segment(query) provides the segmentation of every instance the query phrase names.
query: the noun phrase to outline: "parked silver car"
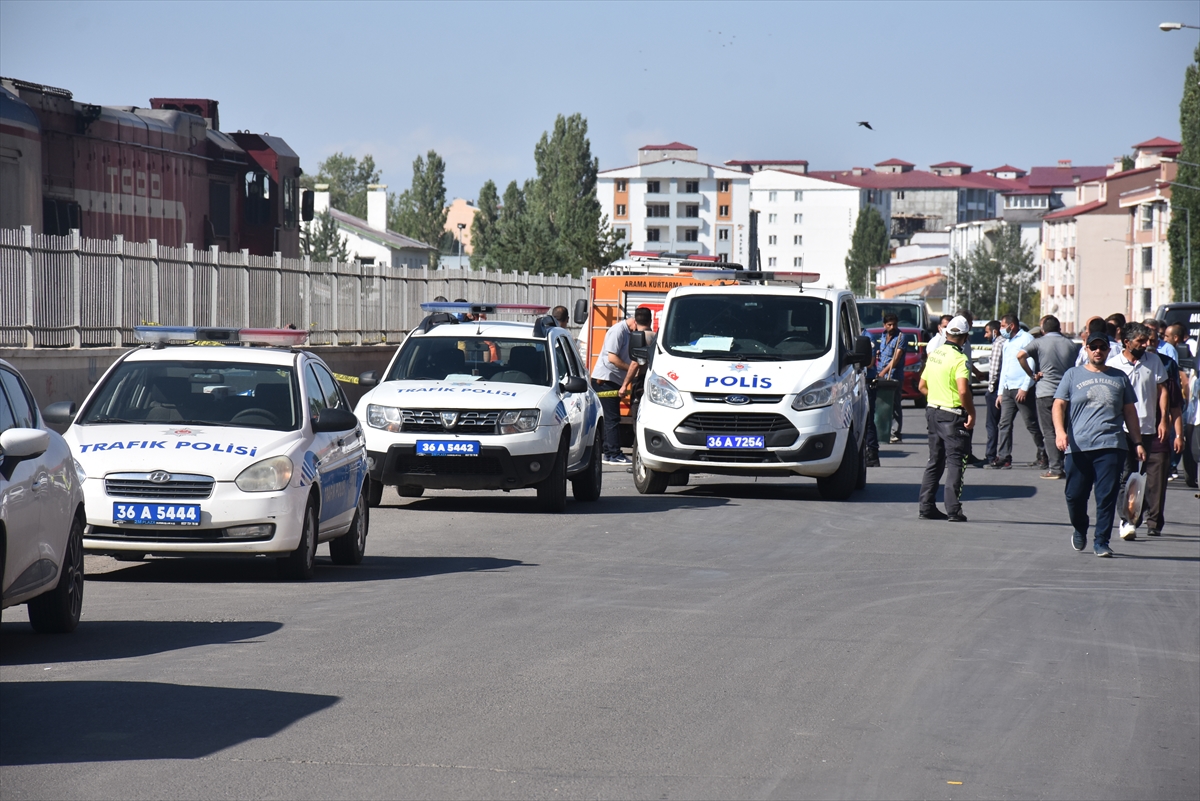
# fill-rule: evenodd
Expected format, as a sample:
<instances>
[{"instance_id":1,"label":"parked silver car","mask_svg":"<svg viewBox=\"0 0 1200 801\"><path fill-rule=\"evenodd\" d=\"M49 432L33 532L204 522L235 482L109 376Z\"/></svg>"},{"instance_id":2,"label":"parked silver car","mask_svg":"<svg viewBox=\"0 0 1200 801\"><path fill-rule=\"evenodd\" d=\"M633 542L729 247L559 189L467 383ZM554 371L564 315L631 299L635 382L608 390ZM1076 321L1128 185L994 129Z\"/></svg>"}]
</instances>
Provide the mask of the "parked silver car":
<instances>
[{"instance_id":1,"label":"parked silver car","mask_svg":"<svg viewBox=\"0 0 1200 801\"><path fill-rule=\"evenodd\" d=\"M18 372L8 363L0 359L0 560L2 608L27 603L30 623L38 632L61 633L72 631L79 622L84 585L83 543L84 505L81 483L71 454L61 435L47 428L30 391ZM71 414L73 404L53 404L46 412L61 405L58 414Z\"/></svg>"}]
</instances>

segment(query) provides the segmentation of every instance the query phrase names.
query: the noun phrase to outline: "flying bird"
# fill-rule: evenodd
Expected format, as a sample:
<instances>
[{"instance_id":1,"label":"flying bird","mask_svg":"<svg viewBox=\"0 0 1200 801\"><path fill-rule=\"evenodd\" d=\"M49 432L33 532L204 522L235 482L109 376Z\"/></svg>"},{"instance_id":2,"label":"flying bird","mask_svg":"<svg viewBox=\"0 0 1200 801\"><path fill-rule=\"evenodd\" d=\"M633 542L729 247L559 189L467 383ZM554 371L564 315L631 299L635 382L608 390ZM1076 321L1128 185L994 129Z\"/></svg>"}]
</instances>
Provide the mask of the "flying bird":
<instances>
[{"instance_id":1,"label":"flying bird","mask_svg":"<svg viewBox=\"0 0 1200 801\"><path fill-rule=\"evenodd\" d=\"M871 124L867 121L860 121L856 123L858 126L867 128L869 130L873 130Z\"/></svg>"}]
</instances>

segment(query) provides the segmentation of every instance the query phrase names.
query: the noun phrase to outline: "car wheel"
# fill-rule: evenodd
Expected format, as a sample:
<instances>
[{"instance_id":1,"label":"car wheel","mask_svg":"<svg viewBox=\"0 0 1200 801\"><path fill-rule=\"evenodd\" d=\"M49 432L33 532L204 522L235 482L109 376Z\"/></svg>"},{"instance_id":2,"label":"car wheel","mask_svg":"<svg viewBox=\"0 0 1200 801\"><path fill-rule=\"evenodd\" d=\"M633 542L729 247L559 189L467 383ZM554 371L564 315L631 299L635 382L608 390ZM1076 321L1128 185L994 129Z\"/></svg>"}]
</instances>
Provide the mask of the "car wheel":
<instances>
[{"instance_id":1,"label":"car wheel","mask_svg":"<svg viewBox=\"0 0 1200 801\"><path fill-rule=\"evenodd\" d=\"M555 457L555 462L549 476L537 485L537 492L538 504L544 512L557 514L565 511L566 505L566 490L567 478L566 474L567 444L564 439Z\"/></svg>"},{"instance_id":2,"label":"car wheel","mask_svg":"<svg viewBox=\"0 0 1200 801\"><path fill-rule=\"evenodd\" d=\"M856 446L852 432L848 432L847 442L843 455L841 463L838 468L831 476L818 478L817 483L820 496L826 500L847 500L853 492L858 479L859 469L859 450Z\"/></svg>"},{"instance_id":3,"label":"car wheel","mask_svg":"<svg viewBox=\"0 0 1200 801\"><path fill-rule=\"evenodd\" d=\"M690 473L686 471L677 471L674 473L668 474L668 486L677 487L687 486L690 479Z\"/></svg>"},{"instance_id":4,"label":"car wheel","mask_svg":"<svg viewBox=\"0 0 1200 801\"><path fill-rule=\"evenodd\" d=\"M73 519L58 583L53 589L29 601L28 614L31 626L39 633L68 633L75 629L80 619L84 587L84 559L82 542L83 522L77 517Z\"/></svg>"},{"instance_id":5,"label":"car wheel","mask_svg":"<svg viewBox=\"0 0 1200 801\"><path fill-rule=\"evenodd\" d=\"M364 481L368 504L372 508L378 507L381 503L383 491L384 487L382 483L374 480L368 476Z\"/></svg>"},{"instance_id":6,"label":"car wheel","mask_svg":"<svg viewBox=\"0 0 1200 801\"><path fill-rule=\"evenodd\" d=\"M396 487L398 494L402 497L408 497L413 498L422 496L424 492L425 488L421 486L411 485L401 485Z\"/></svg>"},{"instance_id":7,"label":"car wheel","mask_svg":"<svg viewBox=\"0 0 1200 801\"><path fill-rule=\"evenodd\" d=\"M592 502L598 500L601 494L603 477L603 468L602 453L603 437L599 425L597 431L592 449L591 460L587 468L572 480L572 492L575 499L582 502Z\"/></svg>"},{"instance_id":8,"label":"car wheel","mask_svg":"<svg viewBox=\"0 0 1200 801\"><path fill-rule=\"evenodd\" d=\"M354 517L347 533L330 541L329 546L330 556L335 565L356 565L360 564L365 553L365 545L368 532L369 518L368 487L364 482L364 487L360 495Z\"/></svg>"},{"instance_id":9,"label":"car wheel","mask_svg":"<svg viewBox=\"0 0 1200 801\"><path fill-rule=\"evenodd\" d=\"M315 559L317 543L317 516L315 504L310 500L305 509L303 520L303 526L300 541L295 551L288 555L277 559L277 570L280 578L294 580L306 580L313 577L315 570Z\"/></svg>"},{"instance_id":10,"label":"car wheel","mask_svg":"<svg viewBox=\"0 0 1200 801\"><path fill-rule=\"evenodd\" d=\"M635 443L633 454L633 471L635 487L642 494L660 494L664 492L669 483L669 474L653 470L645 466L640 454L640 450Z\"/></svg>"}]
</instances>

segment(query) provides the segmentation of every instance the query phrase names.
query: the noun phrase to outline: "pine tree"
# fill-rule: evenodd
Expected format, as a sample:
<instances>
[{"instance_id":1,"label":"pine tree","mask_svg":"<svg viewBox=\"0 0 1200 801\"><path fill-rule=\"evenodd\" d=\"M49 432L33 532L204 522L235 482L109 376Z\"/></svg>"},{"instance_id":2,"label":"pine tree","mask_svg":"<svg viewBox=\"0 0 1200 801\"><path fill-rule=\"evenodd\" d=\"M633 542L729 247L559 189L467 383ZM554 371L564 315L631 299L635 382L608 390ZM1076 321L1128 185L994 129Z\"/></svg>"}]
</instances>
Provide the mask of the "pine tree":
<instances>
[{"instance_id":1,"label":"pine tree","mask_svg":"<svg viewBox=\"0 0 1200 801\"><path fill-rule=\"evenodd\" d=\"M486 269L493 266L489 256L498 237L498 225L500 209L500 202L496 186L492 180L487 180L480 191L477 202L477 210L471 226L472 253L471 258L472 267L478 269Z\"/></svg>"},{"instance_id":2,"label":"pine tree","mask_svg":"<svg viewBox=\"0 0 1200 801\"><path fill-rule=\"evenodd\" d=\"M353 260L346 244L341 236L339 227L328 210L316 216L312 223L307 224L305 228L308 233L303 239L304 252L314 261L325 262L336 260L345 263Z\"/></svg>"},{"instance_id":3,"label":"pine tree","mask_svg":"<svg viewBox=\"0 0 1200 801\"><path fill-rule=\"evenodd\" d=\"M1200 293L1200 270L1194 254L1200 251L1200 191L1187 187L1200 187L1200 169L1193 165L1200 163L1200 46L1197 46L1193 61L1185 71L1184 89L1180 105L1180 121L1182 137L1177 176L1171 190L1171 222L1168 233L1171 255L1171 285L1174 301L1196 300ZM1191 286L1188 288L1188 253L1187 232L1189 215L1194 243L1191 270Z\"/></svg>"},{"instance_id":4,"label":"pine tree","mask_svg":"<svg viewBox=\"0 0 1200 801\"><path fill-rule=\"evenodd\" d=\"M872 206L865 206L860 212L857 218L850 249L847 254L845 261L848 288L864 297L868 296L869 288L868 284L873 270L887 262L890 254L887 226L878 211Z\"/></svg>"},{"instance_id":5,"label":"pine tree","mask_svg":"<svg viewBox=\"0 0 1200 801\"><path fill-rule=\"evenodd\" d=\"M583 269L601 266L601 243L597 236L601 213L595 190L599 162L591 154L586 121L579 113L566 117L558 114L552 132L543 134L534 150L537 178L526 194L530 212L548 223L550 234L559 252L558 256L548 259L554 273L579 275Z\"/></svg>"},{"instance_id":6,"label":"pine tree","mask_svg":"<svg viewBox=\"0 0 1200 801\"><path fill-rule=\"evenodd\" d=\"M445 161L433 150L429 150L425 157L418 156L413 163L413 175L411 187L402 194L389 196L389 228L445 252L447 247L453 248L454 237L445 228L447 214L444 178L445 172Z\"/></svg>"},{"instance_id":7,"label":"pine tree","mask_svg":"<svg viewBox=\"0 0 1200 801\"><path fill-rule=\"evenodd\" d=\"M316 184L329 184L330 205L334 208L365 220L367 213L367 186L380 182L380 174L370 154L364 156L361 162L354 157L337 152L318 164L318 173L314 176L302 176L301 185L311 190Z\"/></svg>"}]
</instances>

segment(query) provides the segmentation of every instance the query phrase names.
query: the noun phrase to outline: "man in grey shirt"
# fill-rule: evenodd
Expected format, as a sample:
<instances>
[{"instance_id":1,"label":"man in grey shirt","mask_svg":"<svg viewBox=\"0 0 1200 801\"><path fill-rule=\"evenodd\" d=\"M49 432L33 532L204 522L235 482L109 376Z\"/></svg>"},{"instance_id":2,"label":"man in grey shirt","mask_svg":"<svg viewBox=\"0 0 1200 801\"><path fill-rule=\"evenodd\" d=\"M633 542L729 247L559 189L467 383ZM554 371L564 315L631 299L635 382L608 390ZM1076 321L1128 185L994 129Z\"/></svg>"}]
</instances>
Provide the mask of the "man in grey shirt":
<instances>
[{"instance_id":1,"label":"man in grey shirt","mask_svg":"<svg viewBox=\"0 0 1200 801\"><path fill-rule=\"evenodd\" d=\"M633 318L619 320L609 328L591 374L591 386L600 396L600 401L604 414L604 424L603 463L614 465L628 465L632 462L620 450L619 426L621 417L619 391L630 367L630 336L633 331L648 331L652 322L652 314L649 308L637 308Z\"/></svg>"},{"instance_id":2,"label":"man in grey shirt","mask_svg":"<svg viewBox=\"0 0 1200 801\"><path fill-rule=\"evenodd\" d=\"M1034 339L1018 352L1018 363L1025 372L1036 381L1036 404L1041 431L1048 433L1053 431L1053 409L1055 394L1066 371L1074 366L1080 349L1076 344L1060 333L1060 321L1053 315L1041 319L1043 335ZM1055 480L1064 478L1063 461L1063 452L1057 448L1053 439L1046 435L1047 469L1039 476L1044 479ZM1029 366L1027 357L1032 357L1036 365L1036 371Z\"/></svg>"}]
</instances>

